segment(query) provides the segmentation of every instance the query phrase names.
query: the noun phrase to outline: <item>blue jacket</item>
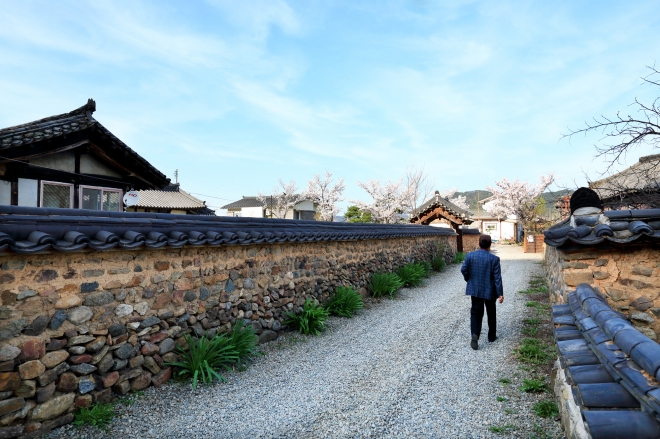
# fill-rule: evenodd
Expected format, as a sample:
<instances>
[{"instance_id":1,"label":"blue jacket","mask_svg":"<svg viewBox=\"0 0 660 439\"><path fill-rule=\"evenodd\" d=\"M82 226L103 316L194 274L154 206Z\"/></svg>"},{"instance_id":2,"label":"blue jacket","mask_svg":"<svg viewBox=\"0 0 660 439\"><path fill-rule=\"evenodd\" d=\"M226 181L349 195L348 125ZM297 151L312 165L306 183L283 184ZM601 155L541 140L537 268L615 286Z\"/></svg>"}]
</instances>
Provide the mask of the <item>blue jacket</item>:
<instances>
[{"instance_id":1,"label":"blue jacket","mask_svg":"<svg viewBox=\"0 0 660 439\"><path fill-rule=\"evenodd\" d=\"M477 297L489 300L494 300L503 295L503 288L501 274L500 258L485 250L482 249L468 253L461 268L462 275L467 282L466 291L466 295Z\"/></svg>"}]
</instances>

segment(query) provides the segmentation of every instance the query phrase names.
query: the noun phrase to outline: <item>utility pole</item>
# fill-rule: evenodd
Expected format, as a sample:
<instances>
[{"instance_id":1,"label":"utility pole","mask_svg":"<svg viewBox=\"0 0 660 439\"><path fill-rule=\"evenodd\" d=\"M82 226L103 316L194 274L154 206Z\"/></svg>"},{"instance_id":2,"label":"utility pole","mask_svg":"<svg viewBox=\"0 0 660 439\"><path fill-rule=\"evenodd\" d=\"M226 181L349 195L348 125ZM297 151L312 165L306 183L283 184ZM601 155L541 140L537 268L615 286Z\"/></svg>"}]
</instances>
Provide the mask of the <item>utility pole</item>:
<instances>
[{"instance_id":1,"label":"utility pole","mask_svg":"<svg viewBox=\"0 0 660 439\"><path fill-rule=\"evenodd\" d=\"M178 169L176 169L174 174L175 178L175 184L178 184Z\"/></svg>"}]
</instances>

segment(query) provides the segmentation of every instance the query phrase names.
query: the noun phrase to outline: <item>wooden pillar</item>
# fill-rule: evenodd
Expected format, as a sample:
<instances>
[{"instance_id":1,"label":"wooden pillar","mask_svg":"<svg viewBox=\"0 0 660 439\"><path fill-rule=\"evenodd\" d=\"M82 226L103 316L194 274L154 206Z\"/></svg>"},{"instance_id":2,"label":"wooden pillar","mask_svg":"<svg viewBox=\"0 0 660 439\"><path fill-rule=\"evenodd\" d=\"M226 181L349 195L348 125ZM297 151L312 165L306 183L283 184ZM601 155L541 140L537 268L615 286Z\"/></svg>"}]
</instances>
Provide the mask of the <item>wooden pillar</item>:
<instances>
[{"instance_id":1,"label":"wooden pillar","mask_svg":"<svg viewBox=\"0 0 660 439\"><path fill-rule=\"evenodd\" d=\"M455 223L451 223L451 225L455 232L458 234L457 239L457 252L463 252L462 229L460 229L460 225Z\"/></svg>"}]
</instances>

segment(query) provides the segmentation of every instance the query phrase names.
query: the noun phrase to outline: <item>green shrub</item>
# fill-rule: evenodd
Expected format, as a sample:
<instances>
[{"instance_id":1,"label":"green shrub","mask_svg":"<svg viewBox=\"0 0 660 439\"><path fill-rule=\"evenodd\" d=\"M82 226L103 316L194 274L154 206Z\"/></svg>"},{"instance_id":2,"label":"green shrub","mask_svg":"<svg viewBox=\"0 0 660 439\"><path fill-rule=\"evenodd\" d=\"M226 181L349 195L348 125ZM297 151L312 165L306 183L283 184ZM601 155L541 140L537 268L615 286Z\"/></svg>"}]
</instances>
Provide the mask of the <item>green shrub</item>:
<instances>
[{"instance_id":1,"label":"green shrub","mask_svg":"<svg viewBox=\"0 0 660 439\"><path fill-rule=\"evenodd\" d=\"M229 341L238 355L238 359L237 362L239 366L249 363L253 359L256 354L258 345L258 338L254 330L251 325L245 326L244 320L237 320L230 333L229 334Z\"/></svg>"},{"instance_id":2,"label":"green shrub","mask_svg":"<svg viewBox=\"0 0 660 439\"><path fill-rule=\"evenodd\" d=\"M523 384L520 388L521 391L528 393L539 393L544 392L548 390L546 383L543 379L524 379Z\"/></svg>"},{"instance_id":3,"label":"green shrub","mask_svg":"<svg viewBox=\"0 0 660 439\"><path fill-rule=\"evenodd\" d=\"M424 273L424 277L429 277L432 270L432 266L430 262L426 261L421 261L416 264L422 269Z\"/></svg>"},{"instance_id":4,"label":"green shrub","mask_svg":"<svg viewBox=\"0 0 660 439\"><path fill-rule=\"evenodd\" d=\"M73 423L75 426L80 427L87 425L95 427L104 430L106 430L113 419L115 414L114 408L112 404L96 404L88 408L82 407L75 413L75 417Z\"/></svg>"},{"instance_id":5,"label":"green shrub","mask_svg":"<svg viewBox=\"0 0 660 439\"><path fill-rule=\"evenodd\" d=\"M193 388L196 388L198 381L205 383L210 383L216 380L223 382L225 378L217 372L222 369L230 370L232 364L239 360L239 354L226 334L218 334L209 339L205 336L192 338L189 333L183 336L189 349L188 352L179 346L177 350L182 360L178 362L167 363L167 365L179 367L178 375L182 377L191 375L193 383Z\"/></svg>"},{"instance_id":6,"label":"green shrub","mask_svg":"<svg viewBox=\"0 0 660 439\"><path fill-rule=\"evenodd\" d=\"M537 403L533 407L533 411L539 416L545 418L553 418L557 417L559 413L557 404L553 401L549 400L545 400Z\"/></svg>"},{"instance_id":7,"label":"green shrub","mask_svg":"<svg viewBox=\"0 0 660 439\"><path fill-rule=\"evenodd\" d=\"M287 318L284 323L293 327L303 334L308 335L318 335L325 330L325 324L329 315L327 310L321 306L311 301L311 299L307 299L300 314L292 312L286 314Z\"/></svg>"},{"instance_id":8,"label":"green shrub","mask_svg":"<svg viewBox=\"0 0 660 439\"><path fill-rule=\"evenodd\" d=\"M335 290L335 293L325 307L329 314L342 317L352 317L355 313L357 311L363 308L363 304L362 299L358 293L353 287L341 286Z\"/></svg>"},{"instance_id":9,"label":"green shrub","mask_svg":"<svg viewBox=\"0 0 660 439\"><path fill-rule=\"evenodd\" d=\"M522 334L528 337L532 337L536 336L539 330L538 326L526 326L521 329Z\"/></svg>"},{"instance_id":10,"label":"green shrub","mask_svg":"<svg viewBox=\"0 0 660 439\"><path fill-rule=\"evenodd\" d=\"M440 272L441 271L446 267L446 262L444 258L445 257L439 256L435 258L434 258L431 263L433 270Z\"/></svg>"},{"instance_id":11,"label":"green shrub","mask_svg":"<svg viewBox=\"0 0 660 439\"><path fill-rule=\"evenodd\" d=\"M532 326L538 325L542 323L541 319L537 317L531 317L533 318L528 318L523 320L524 324L529 325L534 325Z\"/></svg>"},{"instance_id":12,"label":"green shrub","mask_svg":"<svg viewBox=\"0 0 660 439\"><path fill-rule=\"evenodd\" d=\"M465 259L466 255L464 252L457 252L454 256L453 262L454 264L458 264L462 263Z\"/></svg>"},{"instance_id":13,"label":"green shrub","mask_svg":"<svg viewBox=\"0 0 660 439\"><path fill-rule=\"evenodd\" d=\"M532 364L544 364L553 359L552 355L548 352L551 348L547 345L543 344L540 340L531 338L525 338L519 347L516 351L517 356L523 363Z\"/></svg>"},{"instance_id":14,"label":"green shrub","mask_svg":"<svg viewBox=\"0 0 660 439\"><path fill-rule=\"evenodd\" d=\"M414 264L408 264L401 267L397 270L397 274L401 280L404 286L409 287L414 287L422 285L425 274L424 268L417 264L413 263Z\"/></svg>"},{"instance_id":15,"label":"green shrub","mask_svg":"<svg viewBox=\"0 0 660 439\"><path fill-rule=\"evenodd\" d=\"M373 297L382 297L387 295L391 298L393 298L397 291L403 286L403 282L396 273L374 273L371 278L370 287Z\"/></svg>"}]
</instances>

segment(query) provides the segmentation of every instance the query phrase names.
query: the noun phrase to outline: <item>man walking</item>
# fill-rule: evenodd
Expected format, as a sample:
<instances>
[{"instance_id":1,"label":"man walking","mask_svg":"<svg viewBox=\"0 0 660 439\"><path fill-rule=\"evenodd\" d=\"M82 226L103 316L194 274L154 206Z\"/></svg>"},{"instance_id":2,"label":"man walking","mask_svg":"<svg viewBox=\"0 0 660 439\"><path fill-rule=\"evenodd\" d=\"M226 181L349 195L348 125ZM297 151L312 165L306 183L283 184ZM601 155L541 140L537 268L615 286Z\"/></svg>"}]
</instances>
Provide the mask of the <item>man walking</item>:
<instances>
[{"instance_id":1,"label":"man walking","mask_svg":"<svg viewBox=\"0 0 660 439\"><path fill-rule=\"evenodd\" d=\"M500 261L499 257L490 253L491 241L490 235L481 235L479 239L480 250L468 253L461 268L461 271L466 282L466 295L471 296L471 346L474 350L478 350L478 341L481 331L485 306L488 319L488 341L493 342L497 339L496 330L496 300L503 304L503 290Z\"/></svg>"}]
</instances>

